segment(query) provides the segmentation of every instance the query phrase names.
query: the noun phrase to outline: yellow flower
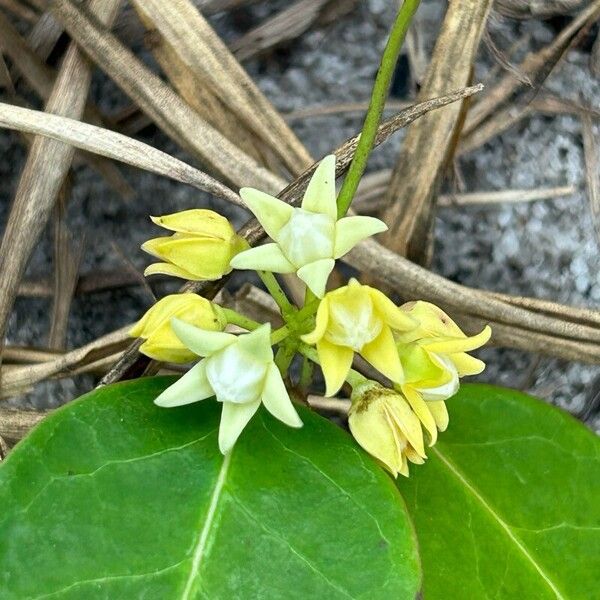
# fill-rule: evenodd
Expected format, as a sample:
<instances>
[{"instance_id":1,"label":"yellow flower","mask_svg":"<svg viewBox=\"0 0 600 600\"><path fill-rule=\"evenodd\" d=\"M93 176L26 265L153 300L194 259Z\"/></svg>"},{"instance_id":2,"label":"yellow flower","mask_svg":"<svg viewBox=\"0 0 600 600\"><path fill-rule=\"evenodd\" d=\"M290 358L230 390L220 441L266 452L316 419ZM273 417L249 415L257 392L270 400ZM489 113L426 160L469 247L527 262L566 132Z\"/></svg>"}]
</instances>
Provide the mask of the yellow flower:
<instances>
[{"instance_id":1,"label":"yellow flower","mask_svg":"<svg viewBox=\"0 0 600 600\"><path fill-rule=\"evenodd\" d=\"M240 190L241 197L274 242L246 250L236 256L232 262L233 268L260 270L278 273L296 273L319 299L324 296L327 280L337 259L349 252L358 242L387 229L386 224L376 218L364 216L354 216L337 219L335 180L335 155L328 155L320 162L308 185L300 208L295 208L276 198L252 188L244 188Z\"/></svg>"},{"instance_id":2,"label":"yellow flower","mask_svg":"<svg viewBox=\"0 0 600 600\"><path fill-rule=\"evenodd\" d=\"M162 361L180 363L185 363L194 359L198 356L186 347L177 336L171 326L171 320L174 316L185 322L210 331L221 331L226 327L227 322L220 308L202 297L192 293L170 295L163 298L150 308L141 319L130 331L131 337L139 337L145 340L140 349L142 353L151 358Z\"/></svg>"},{"instance_id":3,"label":"yellow flower","mask_svg":"<svg viewBox=\"0 0 600 600\"><path fill-rule=\"evenodd\" d=\"M478 335L466 336L449 316L437 306L423 301L404 304L400 309L418 322L418 327L409 332L397 333L396 337L398 353L405 375L400 388L430 435L430 445L434 444L437 438L437 431L444 431L448 424L448 413L444 402L458 391L460 377L477 374L483 371L486 364L466 353L484 345L490 339L491 329L487 325Z\"/></svg>"},{"instance_id":4,"label":"yellow flower","mask_svg":"<svg viewBox=\"0 0 600 600\"><path fill-rule=\"evenodd\" d=\"M248 247L247 242L237 234L227 219L213 211L204 209L193 209L157 217L150 217L154 223L166 229L174 232L172 236L150 239L142 245L142 250L166 262L155 263L146 268L144 275L164 274L196 281L218 279L232 270L230 264L232 258L239 252Z\"/></svg>"},{"instance_id":5,"label":"yellow flower","mask_svg":"<svg viewBox=\"0 0 600 600\"><path fill-rule=\"evenodd\" d=\"M370 381L356 387L353 391L351 408L349 414L349 425L351 433L358 443L396 477L399 473L405 476L409 474L408 461L421 465L426 458L420 421L402 395L377 383Z\"/></svg>"},{"instance_id":6,"label":"yellow flower","mask_svg":"<svg viewBox=\"0 0 600 600\"><path fill-rule=\"evenodd\" d=\"M351 366L354 352L357 352L384 375L395 382L401 383L403 379L402 367L396 347L392 330L404 332L414 328L417 324L412 317L402 311L380 291L351 279L348 285L326 294L320 304L317 312L315 329L301 338L307 344L316 344L320 362L326 382L326 396L332 396L341 388Z\"/></svg>"}]
</instances>

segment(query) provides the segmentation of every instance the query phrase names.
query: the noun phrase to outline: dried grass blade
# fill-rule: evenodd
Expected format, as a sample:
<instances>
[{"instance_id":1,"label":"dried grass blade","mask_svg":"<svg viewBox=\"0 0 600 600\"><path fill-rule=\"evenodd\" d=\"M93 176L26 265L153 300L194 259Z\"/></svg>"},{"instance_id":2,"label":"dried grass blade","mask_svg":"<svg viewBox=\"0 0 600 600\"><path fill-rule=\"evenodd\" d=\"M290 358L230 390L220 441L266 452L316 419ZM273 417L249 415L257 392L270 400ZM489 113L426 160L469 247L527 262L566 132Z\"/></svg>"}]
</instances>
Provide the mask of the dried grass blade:
<instances>
[{"instance_id":1,"label":"dried grass blade","mask_svg":"<svg viewBox=\"0 0 600 600\"><path fill-rule=\"evenodd\" d=\"M600 181L599 177L600 171L600 159L598 149L598 145L594 134L593 121L589 115L583 114L581 117L582 131L584 150L584 160L585 164L589 206L591 211L592 219L598 240L600 241Z\"/></svg>"},{"instance_id":2,"label":"dried grass blade","mask_svg":"<svg viewBox=\"0 0 600 600\"><path fill-rule=\"evenodd\" d=\"M244 61L280 44L298 37L310 28L313 23L317 21L323 9L329 4L331 0L298 0L283 10L279 12L245 34L230 45L231 50L239 61Z\"/></svg>"},{"instance_id":3,"label":"dried grass blade","mask_svg":"<svg viewBox=\"0 0 600 600\"><path fill-rule=\"evenodd\" d=\"M148 46L164 72L176 90L189 105L194 110L206 121L255 160L265 166L269 166L259 150L260 142L245 126L240 120L212 91L203 79L180 58L173 46L166 41L154 27L151 21L145 17L142 12L141 18L145 25L150 31L146 38Z\"/></svg>"},{"instance_id":4,"label":"dried grass blade","mask_svg":"<svg viewBox=\"0 0 600 600\"><path fill-rule=\"evenodd\" d=\"M293 174L298 174L313 162L307 151L280 115L262 93L190 0L173 0L166 2L159 0L134 0L135 7L146 19L150 20L182 60L199 79L207 83L216 97L220 98L241 121L278 156Z\"/></svg>"},{"instance_id":5,"label":"dried grass blade","mask_svg":"<svg viewBox=\"0 0 600 600\"><path fill-rule=\"evenodd\" d=\"M43 380L61 373L69 373L82 366L92 364L99 360L113 355L127 346L129 339L128 332L131 326L127 326L103 336L92 342L47 362L10 369L7 373L3 371L2 381L3 385L3 394L10 394L24 387L28 387Z\"/></svg>"},{"instance_id":6,"label":"dried grass blade","mask_svg":"<svg viewBox=\"0 0 600 600\"><path fill-rule=\"evenodd\" d=\"M389 226L389 230L384 237L385 244L400 254L409 256L417 262L427 262L430 248L430 232L435 199L441 174L451 155L462 124L461 115L463 104L458 102L445 110L429 114L415 123L409 128L396 164L387 196L388 207L384 219ZM471 78L473 64L491 5L491 0L469 0L462 2L453 2L449 5L420 94L420 98L441 95L449 90L467 85Z\"/></svg>"},{"instance_id":7,"label":"dried grass blade","mask_svg":"<svg viewBox=\"0 0 600 600\"><path fill-rule=\"evenodd\" d=\"M108 30L91 18L88 12L70 0L54 0L53 9L69 33L94 62L98 64L140 107L162 129L177 142L182 144L217 172L224 180L242 185L248 185L274 192L281 190L282 181L270 172L260 166L196 114L175 92L150 70Z\"/></svg>"},{"instance_id":8,"label":"dried grass blade","mask_svg":"<svg viewBox=\"0 0 600 600\"><path fill-rule=\"evenodd\" d=\"M71 186L67 180L63 186L56 209L56 214L54 232L54 288L50 329L47 347L60 350L66 348L66 340L69 314L78 278L78 273L84 250L84 240L80 238L74 240L65 221L65 211Z\"/></svg>"},{"instance_id":9,"label":"dried grass blade","mask_svg":"<svg viewBox=\"0 0 600 600\"><path fill-rule=\"evenodd\" d=\"M242 204L239 196L226 186L208 175L184 162L148 145L118 133L99 127L71 119L15 106L8 104L0 103L0 126L38 135L42 135L71 145L77 148L125 163L190 185L236 204Z\"/></svg>"},{"instance_id":10,"label":"dried grass blade","mask_svg":"<svg viewBox=\"0 0 600 600\"><path fill-rule=\"evenodd\" d=\"M51 411L26 410L22 410L10 408L0 408L0 435L8 441L14 443L20 440Z\"/></svg>"},{"instance_id":11,"label":"dried grass blade","mask_svg":"<svg viewBox=\"0 0 600 600\"><path fill-rule=\"evenodd\" d=\"M71 165L75 148L45 137L35 137L20 179L0 247L0 271L2 275L0 282L0 340L3 339L7 321L16 297L19 282L34 247L46 224ZM46 104L46 112L79 118L83 115L91 79L90 65L74 44L70 44ZM92 0L91 8L104 22L112 22L117 14L121 0Z\"/></svg>"},{"instance_id":12,"label":"dried grass blade","mask_svg":"<svg viewBox=\"0 0 600 600\"><path fill-rule=\"evenodd\" d=\"M598 18L598 12L600 8L600 0L594 0L569 23L552 42L537 52L528 54L518 67L519 72L528 77L534 87L538 87L560 59L580 30ZM511 74L505 74L497 84L469 111L463 131L463 135L468 135L481 123L496 112L499 106L506 102L523 84Z\"/></svg>"}]
</instances>

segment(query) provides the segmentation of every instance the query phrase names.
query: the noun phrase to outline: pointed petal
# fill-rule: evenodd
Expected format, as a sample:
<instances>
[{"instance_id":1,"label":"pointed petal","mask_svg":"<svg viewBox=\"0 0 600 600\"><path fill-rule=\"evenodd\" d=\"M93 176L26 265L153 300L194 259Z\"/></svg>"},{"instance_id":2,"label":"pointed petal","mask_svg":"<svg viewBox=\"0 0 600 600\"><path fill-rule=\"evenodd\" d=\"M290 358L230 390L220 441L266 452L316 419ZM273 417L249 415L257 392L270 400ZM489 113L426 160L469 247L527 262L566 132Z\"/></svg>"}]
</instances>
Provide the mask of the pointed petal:
<instances>
[{"instance_id":1,"label":"pointed petal","mask_svg":"<svg viewBox=\"0 0 600 600\"><path fill-rule=\"evenodd\" d=\"M285 257L280 247L275 243L270 243L248 249L238 254L231 260L230 264L232 268L242 270L258 270L279 273L294 273L296 269Z\"/></svg>"},{"instance_id":2,"label":"pointed petal","mask_svg":"<svg viewBox=\"0 0 600 600\"><path fill-rule=\"evenodd\" d=\"M418 327L418 322L399 308L382 292L372 287L364 286L368 287L368 291L376 311L380 314L382 318L392 329L400 331L409 331Z\"/></svg>"},{"instance_id":3,"label":"pointed petal","mask_svg":"<svg viewBox=\"0 0 600 600\"><path fill-rule=\"evenodd\" d=\"M155 263L148 266L144 271L144 276L149 276L158 274L171 276L193 281L204 280L199 278L186 270L169 263Z\"/></svg>"},{"instance_id":4,"label":"pointed petal","mask_svg":"<svg viewBox=\"0 0 600 600\"><path fill-rule=\"evenodd\" d=\"M403 385L401 389L411 407L423 425L430 437L429 446L433 446L437 441L438 433L435 420L429 408L429 404L424 401L417 391L412 388L411 386Z\"/></svg>"},{"instance_id":5,"label":"pointed petal","mask_svg":"<svg viewBox=\"0 0 600 600\"><path fill-rule=\"evenodd\" d=\"M491 334L491 328L487 326L478 334L473 336L461 338L438 338L431 341L425 341L421 344L429 351L441 354L464 352L468 352L479 348L489 341Z\"/></svg>"},{"instance_id":6,"label":"pointed petal","mask_svg":"<svg viewBox=\"0 0 600 600\"><path fill-rule=\"evenodd\" d=\"M305 265L297 270L297 275L311 290L318 298L322 298L325 294L326 286L328 278L334 267L335 261L332 259L321 259Z\"/></svg>"},{"instance_id":7,"label":"pointed petal","mask_svg":"<svg viewBox=\"0 0 600 600\"><path fill-rule=\"evenodd\" d=\"M464 353L455 353L448 356L456 368L460 377L476 375L482 372L485 368L485 363L481 360Z\"/></svg>"},{"instance_id":8,"label":"pointed petal","mask_svg":"<svg viewBox=\"0 0 600 600\"><path fill-rule=\"evenodd\" d=\"M166 345L156 341L152 335L140 346L139 351L143 354L157 361L164 362L168 362L182 364L190 362L198 358L197 354L186 348L179 342L177 346L173 345Z\"/></svg>"},{"instance_id":9,"label":"pointed petal","mask_svg":"<svg viewBox=\"0 0 600 600\"><path fill-rule=\"evenodd\" d=\"M392 381L396 383L402 383L404 379L403 371L402 367L391 329L387 326L384 326L378 336L371 342L365 345L360 352L361 356L378 370Z\"/></svg>"},{"instance_id":10,"label":"pointed petal","mask_svg":"<svg viewBox=\"0 0 600 600\"><path fill-rule=\"evenodd\" d=\"M359 242L371 236L389 229L383 221L373 217L363 216L352 216L340 219L336 224L335 231L334 258L340 258L348 252Z\"/></svg>"},{"instance_id":11,"label":"pointed petal","mask_svg":"<svg viewBox=\"0 0 600 600\"><path fill-rule=\"evenodd\" d=\"M246 205L249 209L256 217L267 233L272 239L276 239L277 234L282 227L288 222L294 209L286 203L276 198L258 190L251 188L241 188L240 195Z\"/></svg>"},{"instance_id":12,"label":"pointed petal","mask_svg":"<svg viewBox=\"0 0 600 600\"><path fill-rule=\"evenodd\" d=\"M400 474L404 476L405 477L409 477L409 469L406 455L402 452L402 465L398 472Z\"/></svg>"},{"instance_id":13,"label":"pointed petal","mask_svg":"<svg viewBox=\"0 0 600 600\"><path fill-rule=\"evenodd\" d=\"M206 376L205 361L201 361L191 369L176 382L161 393L154 401L157 406L164 407L173 407L185 405L206 399L215 395Z\"/></svg>"},{"instance_id":14,"label":"pointed petal","mask_svg":"<svg viewBox=\"0 0 600 600\"><path fill-rule=\"evenodd\" d=\"M437 427L441 432L445 431L448 425L449 421L449 417L446 405L444 401L435 401L433 402L428 402L428 405L433 416L436 422Z\"/></svg>"},{"instance_id":15,"label":"pointed petal","mask_svg":"<svg viewBox=\"0 0 600 600\"><path fill-rule=\"evenodd\" d=\"M156 217L152 216L150 217L153 223L168 230L180 233L188 233L222 239L230 239L235 233L232 226L226 218L212 210L204 209L191 209Z\"/></svg>"},{"instance_id":16,"label":"pointed petal","mask_svg":"<svg viewBox=\"0 0 600 600\"><path fill-rule=\"evenodd\" d=\"M223 405L219 431L219 449L223 454L227 454L233 447L244 428L257 411L260 405L260 399L254 402L241 404L228 402L224 402Z\"/></svg>"},{"instance_id":17,"label":"pointed petal","mask_svg":"<svg viewBox=\"0 0 600 600\"><path fill-rule=\"evenodd\" d=\"M406 441L397 435L397 429L387 413L382 402L373 402L368 404L366 409L350 411L348 422L351 433L360 446L373 456L389 471L396 477L402 466L402 451L406 445Z\"/></svg>"},{"instance_id":18,"label":"pointed petal","mask_svg":"<svg viewBox=\"0 0 600 600\"><path fill-rule=\"evenodd\" d=\"M309 183L303 198L302 205L302 209L315 213L319 213L327 215L334 219L337 219L336 193L335 186L335 155L328 155L321 160L314 173Z\"/></svg>"},{"instance_id":19,"label":"pointed petal","mask_svg":"<svg viewBox=\"0 0 600 600\"><path fill-rule=\"evenodd\" d=\"M425 458L420 456L416 451L409 446L407 446L404 451L404 453L409 461L415 464L424 464Z\"/></svg>"},{"instance_id":20,"label":"pointed petal","mask_svg":"<svg viewBox=\"0 0 600 600\"><path fill-rule=\"evenodd\" d=\"M273 360L273 354L270 337L271 333L271 327L270 323L266 323L249 333L237 336L237 344L239 348L244 350L254 358L262 362L268 362Z\"/></svg>"},{"instance_id":21,"label":"pointed petal","mask_svg":"<svg viewBox=\"0 0 600 600\"><path fill-rule=\"evenodd\" d=\"M326 383L326 397L334 396L342 386L349 371L352 363L353 353L352 349L347 347L334 345L322 338L316 345L319 359Z\"/></svg>"},{"instance_id":22,"label":"pointed petal","mask_svg":"<svg viewBox=\"0 0 600 600\"><path fill-rule=\"evenodd\" d=\"M204 330L184 322L174 317L171 321L171 326L176 335L187 347L200 356L208 356L218 351L235 342L237 338L235 335L223 332Z\"/></svg>"},{"instance_id":23,"label":"pointed petal","mask_svg":"<svg viewBox=\"0 0 600 600\"><path fill-rule=\"evenodd\" d=\"M390 402L386 405L392 419L413 448L421 456L426 457L425 453L423 439L423 435L420 421L407 402L399 395L394 397L394 401Z\"/></svg>"},{"instance_id":24,"label":"pointed petal","mask_svg":"<svg viewBox=\"0 0 600 600\"><path fill-rule=\"evenodd\" d=\"M262 396L262 401L268 411L275 417L290 427L298 428L302 426L302 422L295 409L289 396L279 371L275 364L271 364L268 370Z\"/></svg>"},{"instance_id":25,"label":"pointed petal","mask_svg":"<svg viewBox=\"0 0 600 600\"><path fill-rule=\"evenodd\" d=\"M306 343L312 345L316 344L324 335L329 321L329 312L328 299L326 296L320 303L317 312L315 325L315 329L311 332L302 336L301 339Z\"/></svg>"}]
</instances>

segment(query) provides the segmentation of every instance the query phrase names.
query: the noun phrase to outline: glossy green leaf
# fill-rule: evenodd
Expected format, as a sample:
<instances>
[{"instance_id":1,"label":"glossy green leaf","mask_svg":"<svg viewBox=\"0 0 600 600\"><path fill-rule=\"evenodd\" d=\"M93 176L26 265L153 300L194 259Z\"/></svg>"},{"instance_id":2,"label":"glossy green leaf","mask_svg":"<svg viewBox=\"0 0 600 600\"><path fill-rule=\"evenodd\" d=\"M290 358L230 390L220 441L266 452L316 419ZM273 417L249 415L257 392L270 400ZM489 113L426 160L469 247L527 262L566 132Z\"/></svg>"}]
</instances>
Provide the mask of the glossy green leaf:
<instances>
[{"instance_id":1,"label":"glossy green leaf","mask_svg":"<svg viewBox=\"0 0 600 600\"><path fill-rule=\"evenodd\" d=\"M419 541L423 570L423 595L425 600L500 599L547 599L556 598L589 600L600 597L600 439L566 413L516 391L482 385L466 385L448 404L451 425L431 450L427 465L412 469L410 479L397 482L413 517Z\"/></svg>"},{"instance_id":2,"label":"glossy green leaf","mask_svg":"<svg viewBox=\"0 0 600 600\"><path fill-rule=\"evenodd\" d=\"M287 428L261 409L241 437L229 458L224 459L217 449L219 405L211 400L175 409L160 409L151 402L173 379L150 378L100 389L54 413L19 444L0 469L0 586L2 600L33 598L72 599L136 599L336 598L415 598L420 580L414 534L401 497L392 482L338 427L305 409L300 412L305 426L298 430Z\"/></svg>"}]
</instances>

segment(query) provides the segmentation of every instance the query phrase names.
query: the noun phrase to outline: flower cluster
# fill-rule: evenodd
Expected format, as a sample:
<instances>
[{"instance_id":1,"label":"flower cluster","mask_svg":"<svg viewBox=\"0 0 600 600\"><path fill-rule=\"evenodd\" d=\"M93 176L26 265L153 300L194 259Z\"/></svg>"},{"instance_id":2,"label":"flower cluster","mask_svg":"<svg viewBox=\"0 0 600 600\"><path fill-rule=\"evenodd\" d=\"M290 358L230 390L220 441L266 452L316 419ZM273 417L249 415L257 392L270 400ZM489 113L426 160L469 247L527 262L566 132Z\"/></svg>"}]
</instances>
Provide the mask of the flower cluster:
<instances>
[{"instance_id":1,"label":"flower cluster","mask_svg":"<svg viewBox=\"0 0 600 600\"><path fill-rule=\"evenodd\" d=\"M467 353L487 343L492 332L486 327L477 335L467 336L445 312L429 302L417 301L398 306L381 291L352 279L345 286L327 292L327 283L337 260L366 238L387 229L380 219L360 216L338 217L335 186L335 156L328 156L317 166L298 209L258 190L244 188L239 192L249 210L255 215L272 241L252 248L236 234L228 220L212 211L195 209L151 219L158 225L174 233L167 237L150 240L141 247L162 261L147 268L146 274L161 273L192 280L215 280L235 269L256 270L280 307L285 324L277 331L192 293L170 295L157 302L132 329L130 335L144 339L140 351L157 360L182 363L201 360L154 401L159 406L174 407L214 397L223 404L218 447L227 454L260 405L291 428L303 425L284 383L295 354L321 365L328 397L338 394L346 383L352 388L349 427L356 441L394 475L408 475L408 462L420 464L427 458L425 450L449 424L446 401L458 391L460 377L481 373L485 364ZM286 297L273 273L294 274L308 286L304 305L296 307ZM378 373L378 381L370 380L352 368L358 354ZM235 334L225 330L228 324L243 328L247 332Z\"/></svg>"}]
</instances>

